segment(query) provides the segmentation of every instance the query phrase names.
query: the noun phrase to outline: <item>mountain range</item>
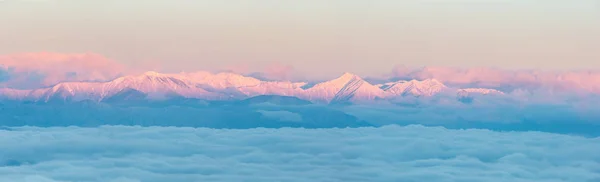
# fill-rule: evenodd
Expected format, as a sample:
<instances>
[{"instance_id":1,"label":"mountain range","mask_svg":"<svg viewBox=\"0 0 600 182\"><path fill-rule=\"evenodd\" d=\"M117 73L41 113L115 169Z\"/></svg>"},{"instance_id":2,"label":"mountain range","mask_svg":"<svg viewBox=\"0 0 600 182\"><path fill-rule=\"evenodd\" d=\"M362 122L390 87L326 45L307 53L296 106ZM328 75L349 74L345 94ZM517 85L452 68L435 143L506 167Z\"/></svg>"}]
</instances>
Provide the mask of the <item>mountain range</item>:
<instances>
[{"instance_id":1,"label":"mountain range","mask_svg":"<svg viewBox=\"0 0 600 182\"><path fill-rule=\"evenodd\" d=\"M336 103L353 103L392 99L402 97L430 97L442 93L454 94L459 99L475 94L480 95L500 95L505 94L497 90L484 88L452 88L435 79L415 80L404 80L380 84L372 84L358 76L350 73L345 73L338 78L318 83L282 81L265 81L256 78L228 72L217 73L203 72L168 74L153 72L146 72L140 75L120 77L108 82L63 82L47 88L27 89L0 88L0 96L4 99L38 102L67 101L78 101L89 100L99 102L105 101L146 99L155 100L165 100L179 98L188 98L208 100L240 100L263 95L289 96L317 103L331 104Z\"/></svg>"}]
</instances>

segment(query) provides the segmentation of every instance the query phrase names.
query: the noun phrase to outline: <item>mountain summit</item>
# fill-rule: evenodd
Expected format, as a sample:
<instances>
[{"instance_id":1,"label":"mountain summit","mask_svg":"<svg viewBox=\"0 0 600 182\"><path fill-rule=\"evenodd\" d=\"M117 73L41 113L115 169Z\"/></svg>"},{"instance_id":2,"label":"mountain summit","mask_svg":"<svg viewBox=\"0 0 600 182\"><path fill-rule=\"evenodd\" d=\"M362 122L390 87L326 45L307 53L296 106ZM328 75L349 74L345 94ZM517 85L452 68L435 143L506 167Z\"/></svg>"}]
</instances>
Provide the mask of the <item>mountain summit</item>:
<instances>
[{"instance_id":1,"label":"mountain summit","mask_svg":"<svg viewBox=\"0 0 600 182\"><path fill-rule=\"evenodd\" d=\"M422 81L415 80L407 81L402 81L392 82L380 85L379 86L388 93L388 96L431 96L443 91L443 90L447 88L443 83L435 79L427 79Z\"/></svg>"},{"instance_id":2,"label":"mountain summit","mask_svg":"<svg viewBox=\"0 0 600 182\"><path fill-rule=\"evenodd\" d=\"M372 85L364 80L358 76L350 73L345 73L337 78L332 80L317 84L305 91L309 100L318 100L330 103L335 102L343 102L363 100L371 100L380 97L385 96L384 91L377 87Z\"/></svg>"}]
</instances>

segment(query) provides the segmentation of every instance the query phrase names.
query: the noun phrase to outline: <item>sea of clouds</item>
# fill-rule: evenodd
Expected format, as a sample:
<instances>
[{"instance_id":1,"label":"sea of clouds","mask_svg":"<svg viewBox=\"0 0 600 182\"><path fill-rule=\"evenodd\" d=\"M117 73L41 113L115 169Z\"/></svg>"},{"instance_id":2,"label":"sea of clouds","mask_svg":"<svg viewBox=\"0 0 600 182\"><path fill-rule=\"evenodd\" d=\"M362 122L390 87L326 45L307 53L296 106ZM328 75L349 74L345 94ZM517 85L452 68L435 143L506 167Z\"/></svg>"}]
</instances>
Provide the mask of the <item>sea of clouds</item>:
<instances>
[{"instance_id":1,"label":"sea of clouds","mask_svg":"<svg viewBox=\"0 0 600 182\"><path fill-rule=\"evenodd\" d=\"M290 128L270 129L261 128L236 130L176 127L105 126L93 128L67 127L52 127L48 128L28 127L3 128L0 132L0 181L56 182L93 181L105 182L200 181L413 181L509 181L514 182L537 181L551 182L555 181L590 182L600 181L600 139L538 132L501 132L486 130L452 130L439 127L411 126L388 126L377 128L313 129Z\"/></svg>"}]
</instances>

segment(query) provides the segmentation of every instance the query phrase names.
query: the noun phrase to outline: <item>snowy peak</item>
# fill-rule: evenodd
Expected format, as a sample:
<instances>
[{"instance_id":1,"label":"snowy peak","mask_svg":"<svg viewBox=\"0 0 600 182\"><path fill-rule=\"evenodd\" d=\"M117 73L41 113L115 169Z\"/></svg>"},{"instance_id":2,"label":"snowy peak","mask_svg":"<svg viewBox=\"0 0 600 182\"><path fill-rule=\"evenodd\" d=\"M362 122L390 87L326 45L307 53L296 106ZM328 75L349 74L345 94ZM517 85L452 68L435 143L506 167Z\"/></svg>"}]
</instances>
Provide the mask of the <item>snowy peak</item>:
<instances>
[{"instance_id":1,"label":"snowy peak","mask_svg":"<svg viewBox=\"0 0 600 182\"><path fill-rule=\"evenodd\" d=\"M314 86L313 88L322 87L329 87L334 88L338 90L340 89L350 82L363 81L361 78L353 74L347 72L345 73L339 77L332 80L320 83Z\"/></svg>"},{"instance_id":2,"label":"snowy peak","mask_svg":"<svg viewBox=\"0 0 600 182\"><path fill-rule=\"evenodd\" d=\"M422 81L421 82L421 83L429 86L442 86L446 87L445 86L443 83L436 79L427 79Z\"/></svg>"},{"instance_id":3,"label":"snowy peak","mask_svg":"<svg viewBox=\"0 0 600 182\"><path fill-rule=\"evenodd\" d=\"M325 82L317 84L311 88L305 91L309 100L316 100L323 101L328 103L339 102L343 102L363 100L372 100L378 97L382 97L384 94L383 90L365 81L360 77L350 73L344 73L343 75L335 79Z\"/></svg>"},{"instance_id":4,"label":"snowy peak","mask_svg":"<svg viewBox=\"0 0 600 182\"><path fill-rule=\"evenodd\" d=\"M334 80L344 80L348 81L354 79L361 79L360 77L354 74L348 72L344 72L341 76Z\"/></svg>"},{"instance_id":5,"label":"snowy peak","mask_svg":"<svg viewBox=\"0 0 600 182\"><path fill-rule=\"evenodd\" d=\"M212 87L212 88L219 89L233 88L244 87L250 86L259 85L262 81L252 77L249 77L233 73L226 72L214 74L206 72L197 72L195 73L187 73L181 74L181 76L189 79L194 82L194 83Z\"/></svg>"},{"instance_id":6,"label":"snowy peak","mask_svg":"<svg viewBox=\"0 0 600 182\"><path fill-rule=\"evenodd\" d=\"M136 90L144 92L159 92L172 90L185 89L193 88L188 81L182 80L170 75L153 72L147 72L143 74L136 76L129 76L118 78L112 81L105 84L106 89L115 89L120 91L126 88L136 89Z\"/></svg>"},{"instance_id":7,"label":"snowy peak","mask_svg":"<svg viewBox=\"0 0 600 182\"><path fill-rule=\"evenodd\" d=\"M36 90L32 92L32 96L37 97L38 100L42 100L47 102L53 100L77 100L92 99L97 100L102 95L97 91L101 91L102 83L85 82L66 82L64 83L60 83L50 88Z\"/></svg>"},{"instance_id":8,"label":"snowy peak","mask_svg":"<svg viewBox=\"0 0 600 182\"><path fill-rule=\"evenodd\" d=\"M400 81L383 84L378 86L385 90L389 96L431 96L436 94L442 91L447 88L443 83L435 79L428 79L421 81L416 80L406 81Z\"/></svg>"},{"instance_id":9,"label":"snowy peak","mask_svg":"<svg viewBox=\"0 0 600 182\"><path fill-rule=\"evenodd\" d=\"M222 94L218 93L212 93L207 91L202 88L197 87L193 80L188 79L179 75L173 74L164 74L153 72L148 72L137 76L130 76L122 77L106 83L103 86L104 96L111 96L126 90L131 89L139 91L153 97L160 97L175 96L193 98L199 98L206 99L222 97Z\"/></svg>"},{"instance_id":10,"label":"snowy peak","mask_svg":"<svg viewBox=\"0 0 600 182\"><path fill-rule=\"evenodd\" d=\"M148 71L144 73L141 75L148 76L153 76L157 77L159 76L163 76L164 74L153 71Z\"/></svg>"}]
</instances>

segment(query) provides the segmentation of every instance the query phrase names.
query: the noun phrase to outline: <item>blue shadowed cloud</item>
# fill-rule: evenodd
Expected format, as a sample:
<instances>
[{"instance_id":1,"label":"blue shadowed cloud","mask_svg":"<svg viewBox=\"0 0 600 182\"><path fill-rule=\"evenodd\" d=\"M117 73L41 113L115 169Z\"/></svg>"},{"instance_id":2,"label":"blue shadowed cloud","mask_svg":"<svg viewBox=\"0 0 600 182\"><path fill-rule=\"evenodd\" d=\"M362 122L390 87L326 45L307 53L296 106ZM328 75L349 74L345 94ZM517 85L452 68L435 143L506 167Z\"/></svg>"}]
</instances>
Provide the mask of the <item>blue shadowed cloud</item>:
<instances>
[{"instance_id":1,"label":"blue shadowed cloud","mask_svg":"<svg viewBox=\"0 0 600 182\"><path fill-rule=\"evenodd\" d=\"M10 80L11 76L11 74L10 76L11 72L10 69L2 66L0 66L0 84L1 82L5 82L9 80Z\"/></svg>"},{"instance_id":2,"label":"blue shadowed cloud","mask_svg":"<svg viewBox=\"0 0 600 182\"><path fill-rule=\"evenodd\" d=\"M511 181L532 182L545 181L568 182L590 182L600 180L600 156L593 152L600 150L600 141L596 138L587 138L537 132L497 132L486 130L450 130L438 127L432 128L420 126L342 129L295 129L289 128L273 129L222 130L202 128L144 127L105 126L97 128L46 128L24 127L0 130L0 144L4 147L0 151L0 181L55 181L65 182L84 181L113 182L136 181L152 182L167 181L379 181L481 181L498 182Z\"/></svg>"}]
</instances>

